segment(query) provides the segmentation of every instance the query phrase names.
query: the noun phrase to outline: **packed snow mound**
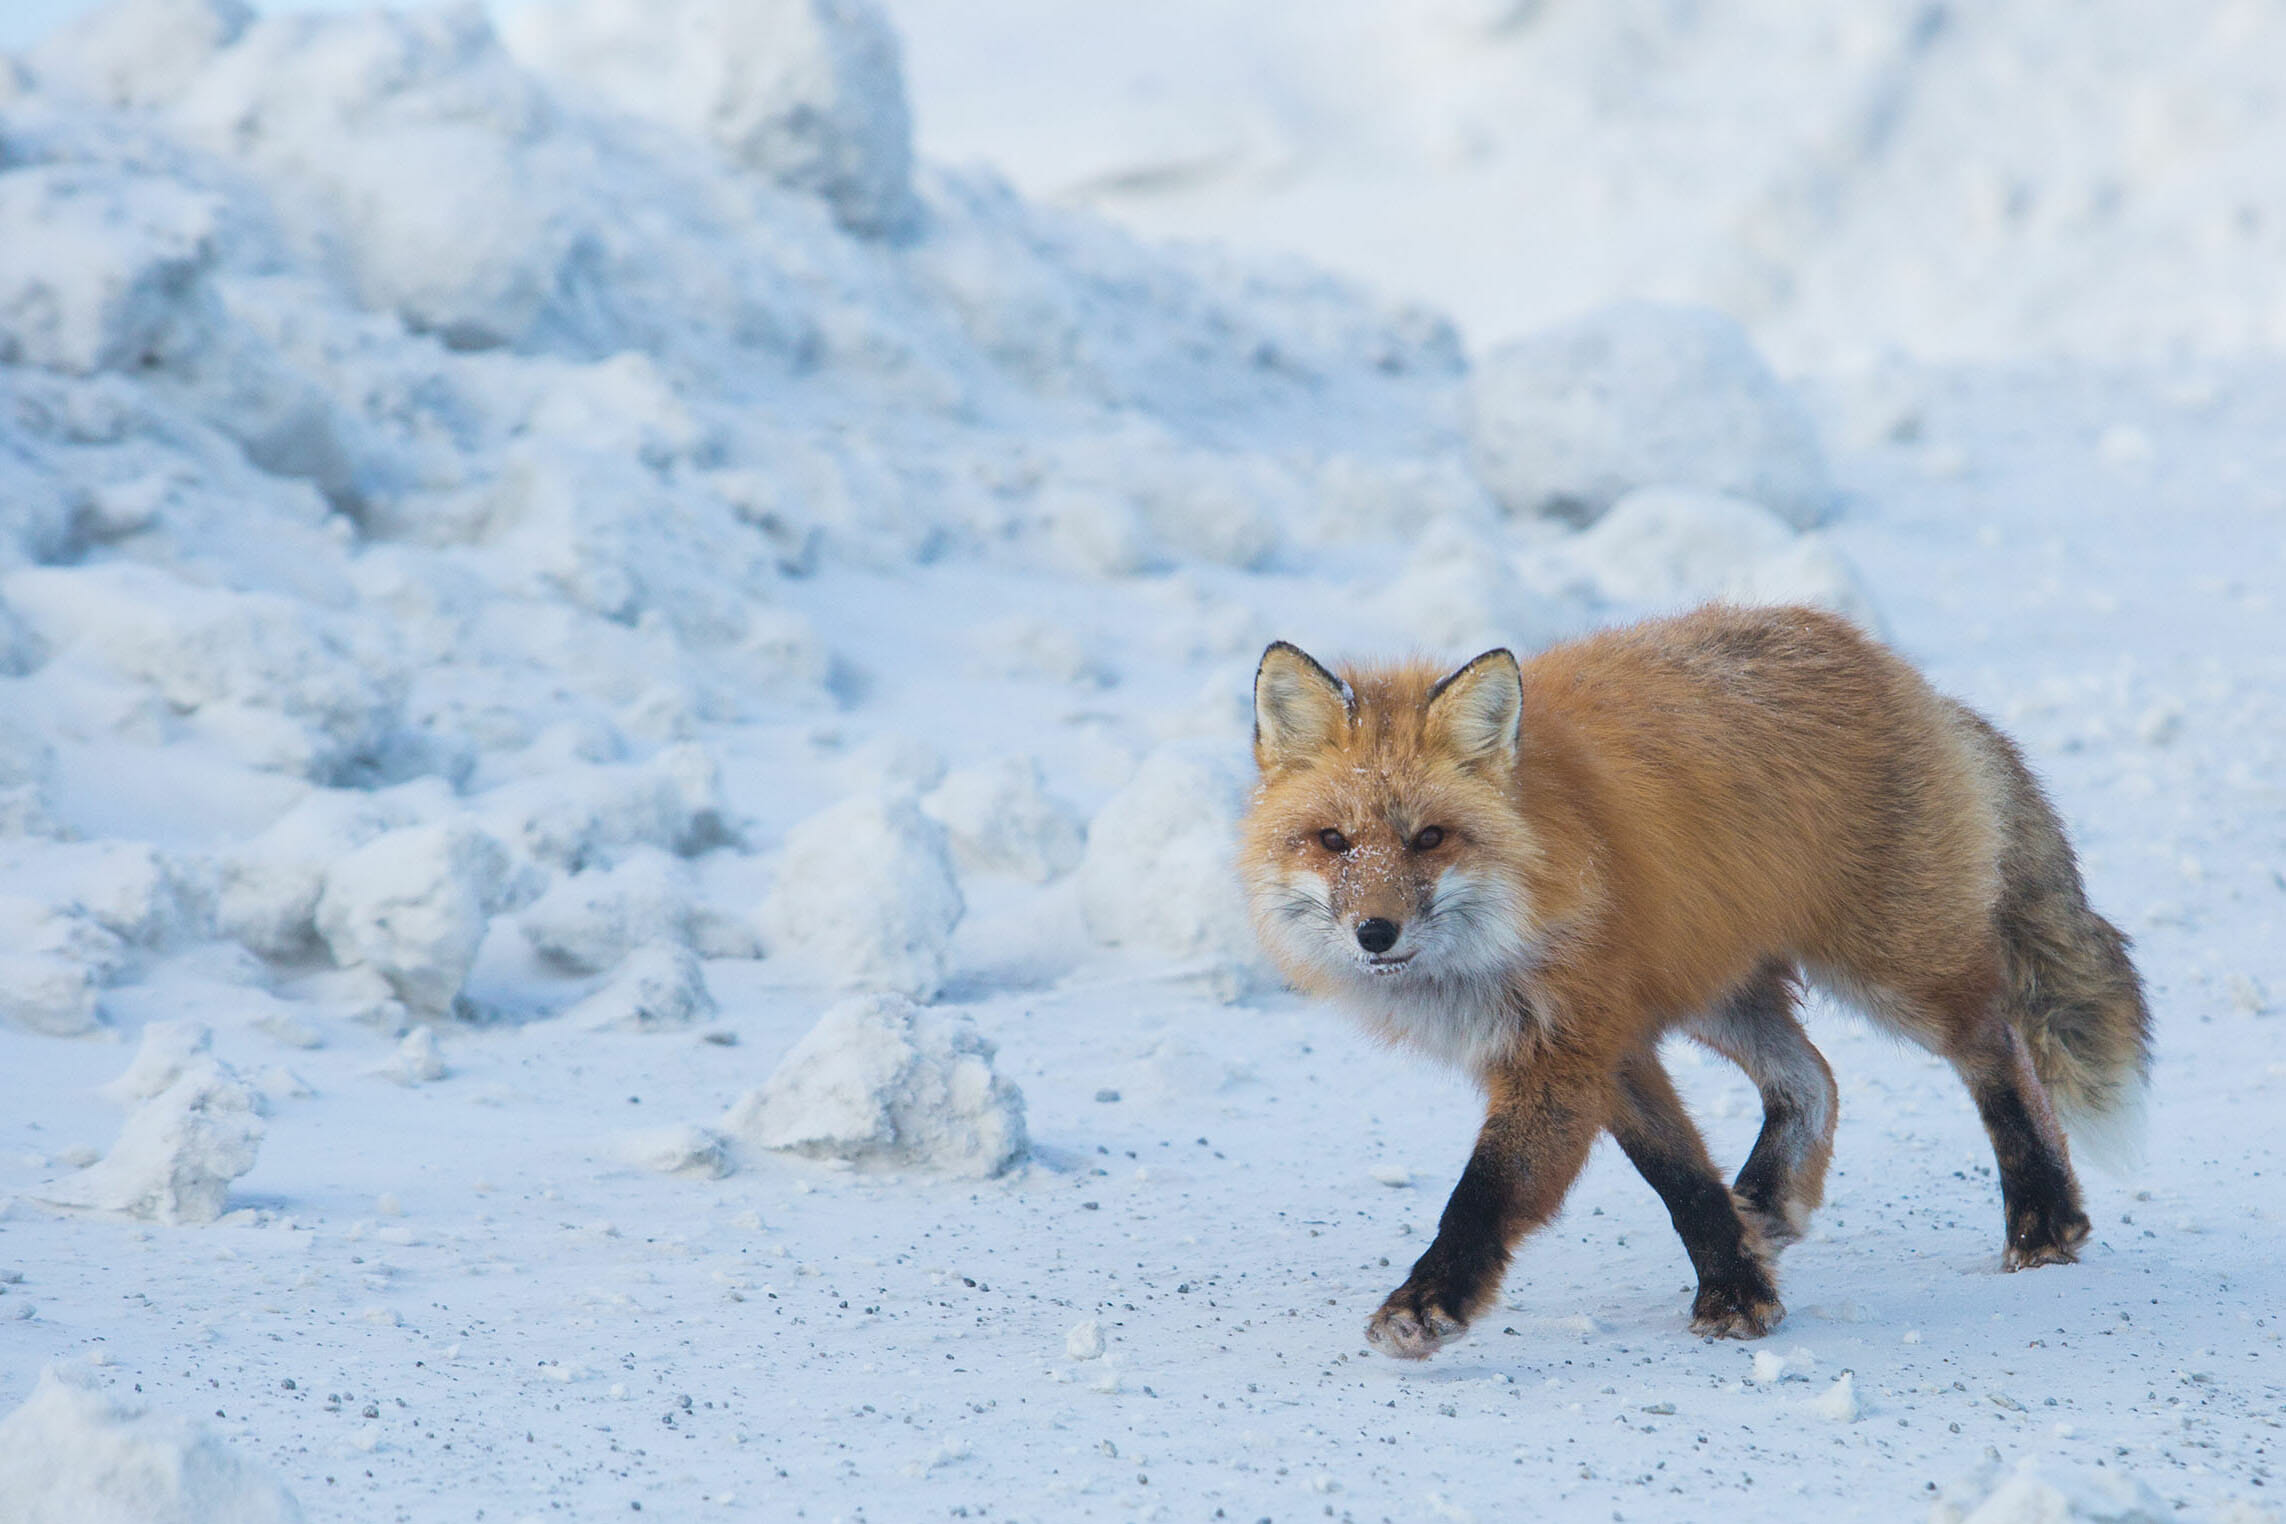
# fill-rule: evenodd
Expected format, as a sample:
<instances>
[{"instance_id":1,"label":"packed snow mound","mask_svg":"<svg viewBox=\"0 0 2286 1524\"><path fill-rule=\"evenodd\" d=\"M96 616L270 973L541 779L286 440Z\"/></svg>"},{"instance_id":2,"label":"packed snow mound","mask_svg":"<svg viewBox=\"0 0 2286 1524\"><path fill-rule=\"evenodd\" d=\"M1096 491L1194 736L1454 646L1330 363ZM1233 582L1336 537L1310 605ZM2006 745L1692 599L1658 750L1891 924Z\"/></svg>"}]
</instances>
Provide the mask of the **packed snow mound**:
<instances>
[{"instance_id":1,"label":"packed snow mound","mask_svg":"<svg viewBox=\"0 0 2286 1524\"><path fill-rule=\"evenodd\" d=\"M613 1138L613 1152L621 1161L638 1168L691 1178L720 1179L734 1172L736 1166L725 1138L712 1130L691 1124L672 1124L664 1127L623 1131Z\"/></svg>"},{"instance_id":2,"label":"packed snow mound","mask_svg":"<svg viewBox=\"0 0 2286 1524\"><path fill-rule=\"evenodd\" d=\"M1947 1497L1931 1507L1931 1524L2084 1524L2165 1524L2176 1517L2175 1510L2138 1478L2113 1467L2079 1467L2027 1458L1964 1511L1961 1503Z\"/></svg>"},{"instance_id":3,"label":"packed snow mound","mask_svg":"<svg viewBox=\"0 0 2286 1524\"><path fill-rule=\"evenodd\" d=\"M50 1365L24 1403L0 1421L0 1524L298 1524L304 1516L294 1498L269 1473L193 1423L123 1405Z\"/></svg>"},{"instance_id":4,"label":"packed snow mound","mask_svg":"<svg viewBox=\"0 0 2286 1524\"><path fill-rule=\"evenodd\" d=\"M689 947L678 942L660 941L641 946L629 953L603 985L574 1005L565 1018L580 1029L651 1030L686 1026L714 1015L718 1007L707 985L698 955Z\"/></svg>"},{"instance_id":5,"label":"packed snow mound","mask_svg":"<svg viewBox=\"0 0 2286 1524\"><path fill-rule=\"evenodd\" d=\"M1519 553L1505 546L1497 533L1454 517L1432 521L1421 533L1401 573L1373 599L1373 609L1405 639L1419 647L1463 658L1500 645L1529 652L1575 632L1587 622L1588 614L1580 599L1553 585L1544 568L1545 553ZM1244 699L1251 710L1251 667Z\"/></svg>"},{"instance_id":6,"label":"packed snow mound","mask_svg":"<svg viewBox=\"0 0 2286 1524\"><path fill-rule=\"evenodd\" d=\"M507 854L493 837L468 824L458 822L408 827L381 835L332 864L315 911L315 924L337 965L370 967L384 976L410 1012L433 1016L451 1013L485 934L508 870Z\"/></svg>"},{"instance_id":7,"label":"packed snow mound","mask_svg":"<svg viewBox=\"0 0 2286 1524\"><path fill-rule=\"evenodd\" d=\"M125 1107L158 1095L173 1085L192 1065L211 1053L212 1033L204 1024L188 1020L152 1021L143 1030L135 1058L122 1074L98 1089L99 1094Z\"/></svg>"},{"instance_id":8,"label":"packed snow mound","mask_svg":"<svg viewBox=\"0 0 2286 1524\"><path fill-rule=\"evenodd\" d=\"M874 1166L915 1168L968 1177L996 1176L1024 1155L1027 1145L1022 1092L991 1067L995 1050L963 1012L919 1008L898 995L866 995L831 1008L785 1057L764 1086L743 1096L724 1119L727 1132L757 1146Z\"/></svg>"},{"instance_id":9,"label":"packed snow mound","mask_svg":"<svg viewBox=\"0 0 2286 1524\"><path fill-rule=\"evenodd\" d=\"M772 890L755 915L767 956L788 961L809 978L828 985L888 990L926 1000L943 985L946 944L966 910L942 829L907 797L879 794L852 797L800 823L788 834Z\"/></svg>"},{"instance_id":10,"label":"packed snow mound","mask_svg":"<svg viewBox=\"0 0 2286 1524\"><path fill-rule=\"evenodd\" d=\"M132 951L121 938L75 908L54 906L42 898L0 893L0 991L0 1019L26 1030L60 1036L80 1035L101 1026L99 991L132 967Z\"/></svg>"},{"instance_id":11,"label":"packed snow mound","mask_svg":"<svg viewBox=\"0 0 2286 1524\"><path fill-rule=\"evenodd\" d=\"M169 1084L135 1106L123 1124L119 1138L104 1158L76 1174L42 1188L40 1198L55 1204L124 1214L170 1224L210 1224L222 1215L230 1182L253 1168L264 1132L256 1095L225 1063L200 1055L182 1063Z\"/></svg>"},{"instance_id":12,"label":"packed snow mound","mask_svg":"<svg viewBox=\"0 0 2286 1524\"><path fill-rule=\"evenodd\" d=\"M216 928L263 957L286 962L304 957L318 948L317 912L332 865L383 834L429 822L454 808L450 791L435 778L377 791L315 790L251 838L225 851L217 865L214 914Z\"/></svg>"},{"instance_id":13,"label":"packed snow mound","mask_svg":"<svg viewBox=\"0 0 2286 1524\"><path fill-rule=\"evenodd\" d=\"M695 884L687 867L663 850L639 846L615 867L587 869L560 880L520 914L520 928L533 949L551 964L573 974L596 974L615 967L636 947L655 942L689 943L693 933Z\"/></svg>"},{"instance_id":14,"label":"packed snow mound","mask_svg":"<svg viewBox=\"0 0 2286 1524\"><path fill-rule=\"evenodd\" d=\"M60 658L79 656L130 682L147 685L192 732L226 746L250 766L279 769L327 783L374 764L398 723L405 682L384 631L343 622L288 596L202 587L149 567L115 563L90 567L25 569L0 583L15 608Z\"/></svg>"},{"instance_id":15,"label":"packed snow mound","mask_svg":"<svg viewBox=\"0 0 2286 1524\"><path fill-rule=\"evenodd\" d=\"M787 188L821 196L844 227L864 235L893 235L909 230L919 211L911 187L911 138L897 38L870 0L572 0L559 6L510 12L506 35L518 57L539 70L576 80L622 109L713 143L737 163Z\"/></svg>"},{"instance_id":16,"label":"packed snow mound","mask_svg":"<svg viewBox=\"0 0 2286 1524\"><path fill-rule=\"evenodd\" d=\"M180 185L94 166L48 165L0 176L0 223L13 231L0 248L0 360L80 374L145 366L195 345L213 295L206 282L213 260L215 212L211 199Z\"/></svg>"},{"instance_id":17,"label":"packed snow mound","mask_svg":"<svg viewBox=\"0 0 2286 1524\"><path fill-rule=\"evenodd\" d=\"M1186 970L1203 967L1225 984L1256 961L1233 859L1236 823L1243 803L1243 787L1219 750L1200 743L1174 743L1145 757L1130 782L1103 805L1089 826L1086 852L1078 871L1078 888L1088 929L1100 941L1138 951Z\"/></svg>"},{"instance_id":18,"label":"packed snow mound","mask_svg":"<svg viewBox=\"0 0 2286 1524\"><path fill-rule=\"evenodd\" d=\"M109 105L158 107L177 98L218 50L237 40L256 15L243 0L127 0L84 13L46 38L30 55L39 72L62 80Z\"/></svg>"},{"instance_id":19,"label":"packed snow mound","mask_svg":"<svg viewBox=\"0 0 2286 1524\"><path fill-rule=\"evenodd\" d=\"M923 811L943 826L956 864L964 871L1011 874L1035 883L1044 883L1076 867L1083 853L1084 827L1073 809L1047 793L1036 759L1020 755L950 773L937 788L920 800Z\"/></svg>"},{"instance_id":20,"label":"packed snow mound","mask_svg":"<svg viewBox=\"0 0 2286 1524\"><path fill-rule=\"evenodd\" d=\"M1875 605L1850 561L1822 532L1799 533L1763 507L1740 498L1691 489L1654 486L1627 494L1599 521L1555 553L1608 602L1668 613L1716 600L1749 605L1808 604L1843 614L1878 635L1882 627Z\"/></svg>"},{"instance_id":21,"label":"packed snow mound","mask_svg":"<svg viewBox=\"0 0 2286 1524\"><path fill-rule=\"evenodd\" d=\"M1470 435L1476 469L1495 497L1512 513L1553 515L1578 523L1592 522L1628 491L1655 484L1692 486L1760 501L1797 527L1823 519L1834 495L1814 424L1800 400L1771 372L1737 322L1710 309L1627 302L1497 348L1479 365L1469 387Z\"/></svg>"}]
</instances>

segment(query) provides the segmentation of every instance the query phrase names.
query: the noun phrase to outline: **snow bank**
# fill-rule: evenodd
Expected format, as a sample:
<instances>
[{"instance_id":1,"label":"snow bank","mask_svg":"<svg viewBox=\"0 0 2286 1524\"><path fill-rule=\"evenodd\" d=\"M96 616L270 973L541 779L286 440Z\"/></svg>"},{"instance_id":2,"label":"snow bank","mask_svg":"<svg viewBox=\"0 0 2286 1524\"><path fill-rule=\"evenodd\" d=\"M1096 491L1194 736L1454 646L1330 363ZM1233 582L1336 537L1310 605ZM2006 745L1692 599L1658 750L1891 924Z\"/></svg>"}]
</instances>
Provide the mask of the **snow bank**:
<instances>
[{"instance_id":1,"label":"snow bank","mask_svg":"<svg viewBox=\"0 0 2286 1524\"><path fill-rule=\"evenodd\" d=\"M774 887L755 915L767 956L790 961L808 977L825 984L889 990L925 999L941 987L947 944L965 909L942 830L909 799L884 794L852 797L798 824L787 836Z\"/></svg>"},{"instance_id":2,"label":"snow bank","mask_svg":"<svg viewBox=\"0 0 2286 1524\"><path fill-rule=\"evenodd\" d=\"M1023 1155L1027 1147L1022 1092L991 1068L995 1050L964 1013L917 1008L897 995L856 996L831 1009L790 1051L764 1086L743 1096L725 1117L725 1130L755 1146L871 1165L919 1168L959 1176L997 1176Z\"/></svg>"},{"instance_id":3,"label":"snow bank","mask_svg":"<svg viewBox=\"0 0 2286 1524\"><path fill-rule=\"evenodd\" d=\"M335 961L343 967L368 966L383 975L408 1009L417 1015L451 1014L482 939L509 866L506 854L494 838L464 823L408 827L388 832L343 857L328 870L314 921Z\"/></svg>"},{"instance_id":4,"label":"snow bank","mask_svg":"<svg viewBox=\"0 0 2286 1524\"><path fill-rule=\"evenodd\" d=\"M1588 530L1553 553L1581 574L1604 600L1659 611L1679 610L1717 599L1750 605L1805 603L1846 615L1877 634L1882 628L1879 614L1851 563L1824 533L1798 533L1764 507L1737 497L1683 488L1653 487L1628 493Z\"/></svg>"},{"instance_id":5,"label":"snow bank","mask_svg":"<svg viewBox=\"0 0 2286 1524\"><path fill-rule=\"evenodd\" d=\"M572 0L545 13L511 12L506 35L521 59L584 84L622 109L711 141L739 164L790 189L822 196L842 225L863 235L893 235L908 231L919 213L911 187L911 139L896 36L870 0Z\"/></svg>"},{"instance_id":6,"label":"snow bank","mask_svg":"<svg viewBox=\"0 0 2286 1524\"><path fill-rule=\"evenodd\" d=\"M1799 400L1774 376L1736 322L1713 310L1636 303L1615 306L1493 350L1470 382L1470 435L1476 469L1493 494L1510 513L1551 515L1589 523L1634 488L1665 484L1733 494L1766 504L1790 523L1803 527L1823 519L1834 495L1813 423Z\"/></svg>"},{"instance_id":7,"label":"snow bank","mask_svg":"<svg viewBox=\"0 0 2286 1524\"><path fill-rule=\"evenodd\" d=\"M1028 756L1003 758L981 766L955 771L921 801L922 811L943 826L955 862L963 871L1012 874L1035 883L1043 883L1075 868L1083 853L1083 827L1075 812L1046 792L1037 762Z\"/></svg>"},{"instance_id":8,"label":"snow bank","mask_svg":"<svg viewBox=\"0 0 2286 1524\"><path fill-rule=\"evenodd\" d=\"M1153 752L1089 824L1087 849L1078 871L1078 886L1087 927L1099 941L1136 950L1184 967L1204 966L1226 983L1256 960L1232 857L1235 826L1243 800L1242 785L1219 751L1200 744L1177 743Z\"/></svg>"},{"instance_id":9,"label":"snow bank","mask_svg":"<svg viewBox=\"0 0 2286 1524\"><path fill-rule=\"evenodd\" d=\"M9 1524L298 1524L303 1515L294 1498L270 1475L194 1423L123 1405L50 1365L24 1403L0 1421L0 1519Z\"/></svg>"},{"instance_id":10,"label":"snow bank","mask_svg":"<svg viewBox=\"0 0 2286 1524\"><path fill-rule=\"evenodd\" d=\"M254 1092L219 1060L199 1055L180 1064L169 1083L131 1110L110 1153L78 1174L42 1187L38 1195L50 1203L125 1214L171 1224L209 1223L222 1216L229 1183L253 1168L264 1131ZM176 1043L167 1037L156 1054L147 1047L129 1073L143 1072L138 1085L170 1061L163 1049Z\"/></svg>"}]
</instances>

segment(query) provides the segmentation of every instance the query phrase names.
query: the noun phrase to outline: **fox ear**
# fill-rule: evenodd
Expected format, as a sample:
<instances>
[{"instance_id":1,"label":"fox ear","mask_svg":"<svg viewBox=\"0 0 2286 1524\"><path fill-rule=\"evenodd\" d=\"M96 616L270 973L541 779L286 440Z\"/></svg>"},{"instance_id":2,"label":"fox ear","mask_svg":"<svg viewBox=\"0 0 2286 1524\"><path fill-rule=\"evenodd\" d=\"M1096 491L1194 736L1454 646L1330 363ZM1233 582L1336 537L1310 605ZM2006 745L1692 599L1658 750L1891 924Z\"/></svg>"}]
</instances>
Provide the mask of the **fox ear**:
<instances>
[{"instance_id":1,"label":"fox ear","mask_svg":"<svg viewBox=\"0 0 2286 1524\"><path fill-rule=\"evenodd\" d=\"M1427 731L1432 738L1440 740L1465 762L1485 761L1513 767L1519 749L1523 701L1520 671L1514 654L1503 647L1482 654L1440 681L1431 692L1427 707Z\"/></svg>"},{"instance_id":2,"label":"fox ear","mask_svg":"<svg viewBox=\"0 0 2286 1524\"><path fill-rule=\"evenodd\" d=\"M1255 678L1255 756L1264 773L1305 760L1332 746L1346 729L1354 711L1355 697L1348 685L1295 646L1282 641L1271 644L1264 653Z\"/></svg>"}]
</instances>

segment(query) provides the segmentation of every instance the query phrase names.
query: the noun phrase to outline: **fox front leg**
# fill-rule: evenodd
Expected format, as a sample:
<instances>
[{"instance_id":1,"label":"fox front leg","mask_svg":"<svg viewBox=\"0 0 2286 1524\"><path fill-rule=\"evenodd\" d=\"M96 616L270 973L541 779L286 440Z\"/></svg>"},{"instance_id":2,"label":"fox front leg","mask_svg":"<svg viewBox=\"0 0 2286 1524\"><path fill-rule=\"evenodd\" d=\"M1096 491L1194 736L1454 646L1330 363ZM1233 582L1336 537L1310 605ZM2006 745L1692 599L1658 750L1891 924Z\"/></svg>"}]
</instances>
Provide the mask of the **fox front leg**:
<instances>
[{"instance_id":1,"label":"fox front leg","mask_svg":"<svg viewBox=\"0 0 2286 1524\"><path fill-rule=\"evenodd\" d=\"M1366 1337L1374 1348L1397 1358L1423 1359L1454 1339L1496 1298L1513 1250L1524 1235L1552 1217L1582 1168L1607 1111L1602 1075L1583 1086L1574 1067L1545 1058L1518 1071L1492 1075L1490 1107L1472 1156L1444 1210L1435 1239L1402 1284L1367 1322Z\"/></svg>"}]
</instances>

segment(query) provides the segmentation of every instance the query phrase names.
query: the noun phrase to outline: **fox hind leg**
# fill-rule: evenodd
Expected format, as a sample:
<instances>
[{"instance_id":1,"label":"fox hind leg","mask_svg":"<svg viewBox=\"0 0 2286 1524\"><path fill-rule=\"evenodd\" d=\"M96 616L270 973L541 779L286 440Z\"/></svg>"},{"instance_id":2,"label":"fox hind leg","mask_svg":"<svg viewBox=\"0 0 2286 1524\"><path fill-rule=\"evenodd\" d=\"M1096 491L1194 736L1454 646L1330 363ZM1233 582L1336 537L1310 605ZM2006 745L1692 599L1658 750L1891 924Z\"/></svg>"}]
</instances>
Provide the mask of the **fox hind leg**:
<instances>
[{"instance_id":1,"label":"fox hind leg","mask_svg":"<svg viewBox=\"0 0 2286 1524\"><path fill-rule=\"evenodd\" d=\"M1645 1049L1623 1060L1609 1128L1632 1163L1660 1195L1700 1279L1691 1318L1693 1331L1708 1336L1751 1338L1767 1334L1783 1317L1761 1233L1726 1187L1655 1053Z\"/></svg>"},{"instance_id":2,"label":"fox hind leg","mask_svg":"<svg viewBox=\"0 0 2286 1524\"><path fill-rule=\"evenodd\" d=\"M1838 1093L1830 1067L1809 1040L1795 1013L1795 987L1790 968L1776 963L1767 965L1685 1030L1739 1066L1760 1090L1765 1122L1732 1187L1773 1250L1794 1242L1805 1231L1811 1212L1821 1203L1838 1114Z\"/></svg>"},{"instance_id":3,"label":"fox hind leg","mask_svg":"<svg viewBox=\"0 0 2286 1524\"><path fill-rule=\"evenodd\" d=\"M1946 1054L1972 1095L1993 1147L2001 1183L2006 1229L2003 1265L2010 1270L2076 1261L2090 1230L2062 1133L2024 1040L1997 1012L1988 1011L1982 1020L1966 1025L1948 1042Z\"/></svg>"}]
</instances>

